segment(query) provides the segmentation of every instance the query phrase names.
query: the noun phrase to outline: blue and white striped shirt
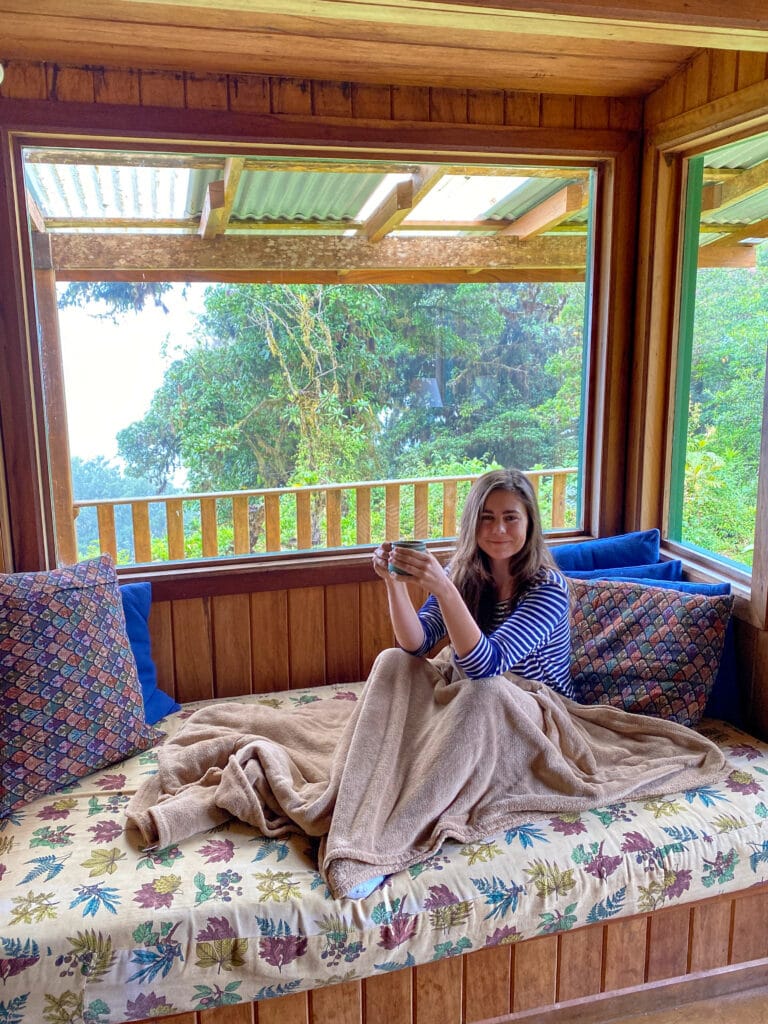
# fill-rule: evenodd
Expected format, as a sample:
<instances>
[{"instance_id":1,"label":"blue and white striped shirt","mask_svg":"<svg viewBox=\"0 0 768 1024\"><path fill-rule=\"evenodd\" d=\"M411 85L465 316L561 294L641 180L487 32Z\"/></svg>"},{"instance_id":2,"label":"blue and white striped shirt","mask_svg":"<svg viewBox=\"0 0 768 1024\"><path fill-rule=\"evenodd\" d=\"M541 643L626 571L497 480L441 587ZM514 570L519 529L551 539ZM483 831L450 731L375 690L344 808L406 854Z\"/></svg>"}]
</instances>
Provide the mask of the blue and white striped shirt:
<instances>
[{"instance_id":1,"label":"blue and white striped shirt","mask_svg":"<svg viewBox=\"0 0 768 1024\"><path fill-rule=\"evenodd\" d=\"M545 683L564 696L575 699L575 693L571 679L570 597L567 580L558 570L542 567L533 583L510 612L508 601L498 604L490 632L482 635L475 648L456 662L470 678L481 678L510 672ZM438 600L431 594L418 613L425 635L424 641L414 655L425 655L447 632Z\"/></svg>"}]
</instances>

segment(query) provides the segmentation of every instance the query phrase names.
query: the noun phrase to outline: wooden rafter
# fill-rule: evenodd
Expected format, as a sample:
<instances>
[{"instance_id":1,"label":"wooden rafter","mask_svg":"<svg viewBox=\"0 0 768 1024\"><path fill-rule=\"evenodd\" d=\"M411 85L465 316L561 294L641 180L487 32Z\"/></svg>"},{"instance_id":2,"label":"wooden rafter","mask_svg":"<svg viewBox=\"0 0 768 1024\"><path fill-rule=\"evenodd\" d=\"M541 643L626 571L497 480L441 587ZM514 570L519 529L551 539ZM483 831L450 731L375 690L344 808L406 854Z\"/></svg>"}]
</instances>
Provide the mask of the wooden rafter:
<instances>
[{"instance_id":1,"label":"wooden rafter","mask_svg":"<svg viewBox=\"0 0 768 1024\"><path fill-rule=\"evenodd\" d=\"M550 229L588 205L589 199L589 190L579 183L566 186L518 218L510 225L501 229L500 235L524 239L532 237Z\"/></svg>"},{"instance_id":2,"label":"wooden rafter","mask_svg":"<svg viewBox=\"0 0 768 1024\"><path fill-rule=\"evenodd\" d=\"M708 244L703 248L721 250L727 247L743 243L745 239L758 238L768 238L768 217L751 224L741 225L728 231L721 237ZM742 244L741 248L749 247Z\"/></svg>"},{"instance_id":3,"label":"wooden rafter","mask_svg":"<svg viewBox=\"0 0 768 1024\"><path fill-rule=\"evenodd\" d=\"M717 189L706 194L708 201L716 205L702 205L702 209L708 212L725 209L764 190L768 190L768 159L730 178L718 185Z\"/></svg>"},{"instance_id":4,"label":"wooden rafter","mask_svg":"<svg viewBox=\"0 0 768 1024\"><path fill-rule=\"evenodd\" d=\"M47 230L45 220L39 208L32 195L27 191L25 196L27 209L32 230L36 232L43 233Z\"/></svg>"},{"instance_id":5,"label":"wooden rafter","mask_svg":"<svg viewBox=\"0 0 768 1024\"><path fill-rule=\"evenodd\" d=\"M757 262L756 246L742 244L727 244L723 246L712 244L699 247L698 258L698 268L720 268L725 267L750 269L755 267Z\"/></svg>"},{"instance_id":6,"label":"wooden rafter","mask_svg":"<svg viewBox=\"0 0 768 1024\"><path fill-rule=\"evenodd\" d=\"M212 238L223 234L229 222L238 188L243 171L244 159L230 157L225 160L224 177L209 184L201 214L199 232L203 238Z\"/></svg>"},{"instance_id":7,"label":"wooden rafter","mask_svg":"<svg viewBox=\"0 0 768 1024\"><path fill-rule=\"evenodd\" d=\"M447 172L447 168L443 167L426 166L421 168L406 181L397 183L395 187L370 216L363 227L363 232L369 242L377 242L397 228L422 200L437 184Z\"/></svg>"}]
</instances>

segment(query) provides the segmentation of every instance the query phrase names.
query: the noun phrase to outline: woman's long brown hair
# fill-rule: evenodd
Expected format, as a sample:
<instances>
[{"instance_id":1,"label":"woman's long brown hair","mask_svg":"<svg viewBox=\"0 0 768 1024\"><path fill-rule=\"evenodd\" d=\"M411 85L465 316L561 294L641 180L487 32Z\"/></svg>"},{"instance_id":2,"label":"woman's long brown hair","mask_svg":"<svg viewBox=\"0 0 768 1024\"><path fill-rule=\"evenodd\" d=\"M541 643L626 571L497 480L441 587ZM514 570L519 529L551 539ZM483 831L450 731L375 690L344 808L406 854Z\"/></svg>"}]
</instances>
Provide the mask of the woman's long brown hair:
<instances>
[{"instance_id":1,"label":"woman's long brown hair","mask_svg":"<svg viewBox=\"0 0 768 1024\"><path fill-rule=\"evenodd\" d=\"M487 556L478 547L477 536L481 515L488 497L493 491L502 490L512 493L522 501L528 517L525 543L520 551L509 559L509 570L513 585L513 604L524 593L543 566L554 567L555 563L544 541L537 498L530 483L523 473L515 469L489 471L475 481L468 495L462 515L456 550L451 562L450 576L479 627L484 630L490 622L497 599L496 588Z\"/></svg>"}]
</instances>

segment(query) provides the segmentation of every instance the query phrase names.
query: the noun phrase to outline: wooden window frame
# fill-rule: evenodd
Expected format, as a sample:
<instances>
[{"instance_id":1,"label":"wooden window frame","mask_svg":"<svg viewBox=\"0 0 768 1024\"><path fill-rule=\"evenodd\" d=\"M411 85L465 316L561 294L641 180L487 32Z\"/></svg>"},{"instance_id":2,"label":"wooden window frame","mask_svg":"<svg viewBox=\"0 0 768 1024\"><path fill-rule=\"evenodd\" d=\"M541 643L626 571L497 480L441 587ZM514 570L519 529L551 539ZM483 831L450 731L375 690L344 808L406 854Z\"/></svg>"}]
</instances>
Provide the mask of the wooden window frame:
<instances>
[{"instance_id":1,"label":"wooden window frame","mask_svg":"<svg viewBox=\"0 0 768 1024\"><path fill-rule=\"evenodd\" d=\"M194 111L133 110L120 109L121 123L131 123L131 130L116 130L107 110L87 110L65 103L52 114L50 104L33 101L12 101L8 106L17 114L0 127L0 187L7 197L0 210L0 244L4 244L13 268L0 279L0 300L9 312L2 325L9 372L0 389L8 517L5 565L15 571L49 568L55 564L51 475L38 345L34 344L39 328L34 298L31 249L23 187L22 148L47 144L102 148L197 149L282 153L302 149L317 157L360 154L379 159L405 158L487 163L558 161L596 168L592 274L588 276L587 306L591 305L587 393L591 396L585 428L583 483L584 536L599 536L623 530L624 465L621 455L625 442L628 380L626 354L629 344L635 254L627 249L627 241L634 238L639 139L637 132L531 128L430 125L425 128L346 125L342 137L324 138L323 123L248 119L247 131L242 115ZM209 573L209 567L178 572Z\"/></svg>"}]
</instances>

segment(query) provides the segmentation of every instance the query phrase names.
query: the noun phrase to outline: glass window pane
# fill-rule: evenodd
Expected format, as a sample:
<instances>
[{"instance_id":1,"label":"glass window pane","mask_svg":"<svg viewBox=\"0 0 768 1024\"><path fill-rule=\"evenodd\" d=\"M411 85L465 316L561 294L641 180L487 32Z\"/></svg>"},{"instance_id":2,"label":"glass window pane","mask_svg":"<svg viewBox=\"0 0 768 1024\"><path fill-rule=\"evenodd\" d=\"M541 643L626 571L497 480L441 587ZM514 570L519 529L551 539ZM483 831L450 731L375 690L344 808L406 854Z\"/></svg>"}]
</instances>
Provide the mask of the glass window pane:
<instances>
[{"instance_id":1,"label":"glass window pane","mask_svg":"<svg viewBox=\"0 0 768 1024\"><path fill-rule=\"evenodd\" d=\"M751 568L756 514L768 326L768 135L723 148L689 162L677 399L669 532L671 538L742 568Z\"/></svg>"}]
</instances>

